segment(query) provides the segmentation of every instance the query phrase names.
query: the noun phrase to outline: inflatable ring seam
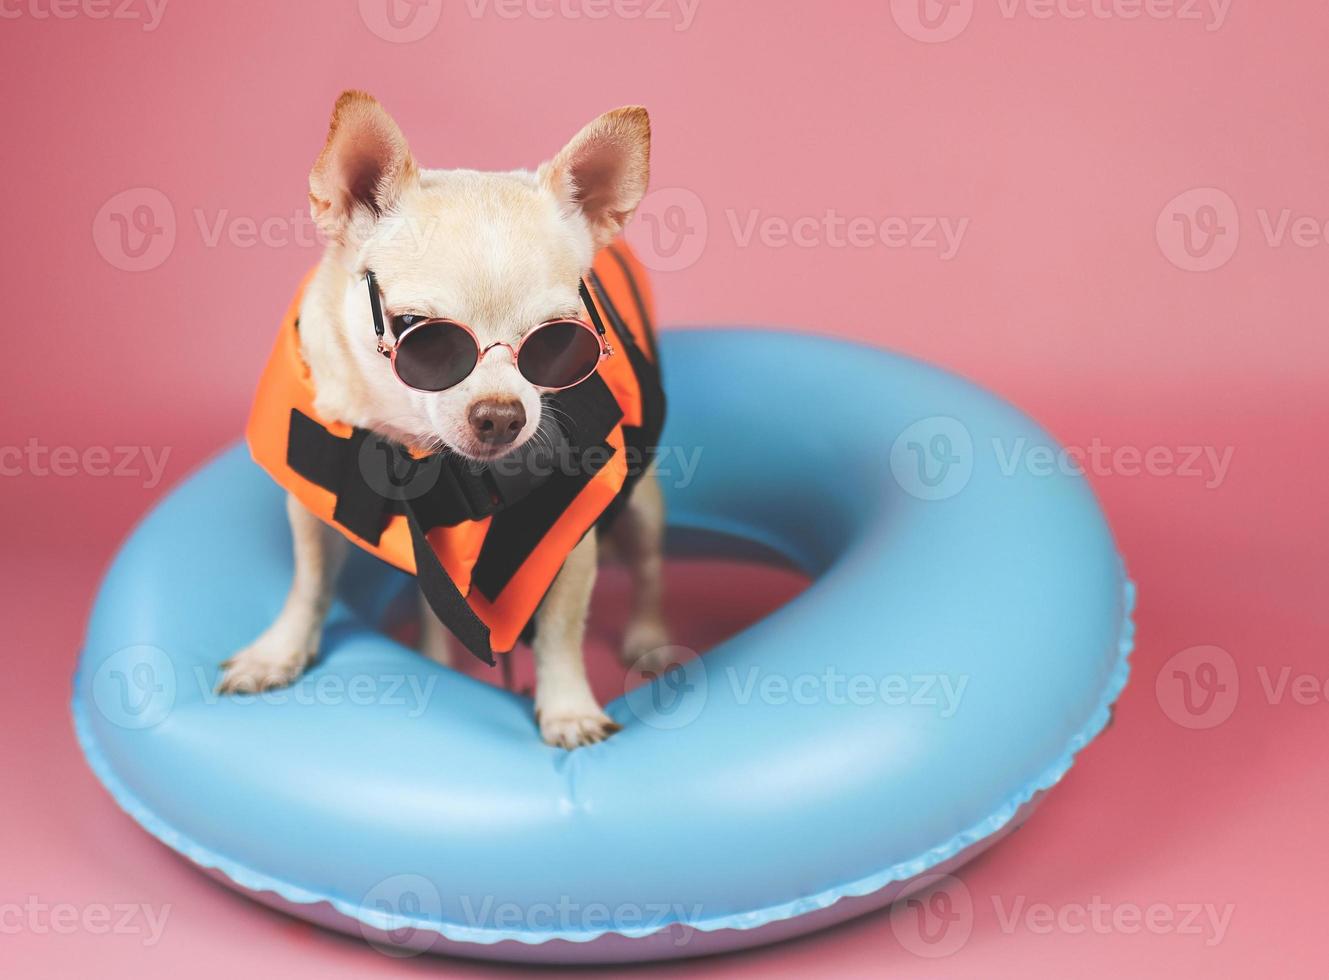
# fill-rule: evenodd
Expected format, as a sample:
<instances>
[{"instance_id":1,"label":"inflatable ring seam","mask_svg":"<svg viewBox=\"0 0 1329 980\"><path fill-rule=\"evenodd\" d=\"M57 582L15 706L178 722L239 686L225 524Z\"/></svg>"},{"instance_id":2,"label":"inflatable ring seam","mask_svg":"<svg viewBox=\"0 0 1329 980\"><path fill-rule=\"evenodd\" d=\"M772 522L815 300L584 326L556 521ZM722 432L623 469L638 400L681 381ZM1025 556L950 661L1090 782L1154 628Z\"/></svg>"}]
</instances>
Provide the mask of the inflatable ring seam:
<instances>
[{"instance_id":1,"label":"inflatable ring seam","mask_svg":"<svg viewBox=\"0 0 1329 980\"><path fill-rule=\"evenodd\" d=\"M841 900L875 893L893 883L914 878L1000 831L1037 795L1057 784L1072 766L1076 757L1110 722L1112 708L1128 680L1135 633L1133 614L1136 598L1135 584L1124 575L1124 618L1119 632L1117 662L1096 709L1054 762L982 821L914 858L816 894L759 909L698 920L653 922L649 926L580 931L516 930L472 927L380 913L344 899L312 892L247 867L218 854L168 826L165 821L153 814L116 776L90 733L78 675L74 679L72 710L76 738L93 772L123 810L156 839L200 866L219 873L250 892L270 892L291 903L305 905L324 902L343 915L373 929L399 929L404 923L451 941L487 945L510 941L536 946L556 939L581 944L612 934L635 940L661 932L676 924L702 932L754 929L828 907Z\"/></svg>"}]
</instances>

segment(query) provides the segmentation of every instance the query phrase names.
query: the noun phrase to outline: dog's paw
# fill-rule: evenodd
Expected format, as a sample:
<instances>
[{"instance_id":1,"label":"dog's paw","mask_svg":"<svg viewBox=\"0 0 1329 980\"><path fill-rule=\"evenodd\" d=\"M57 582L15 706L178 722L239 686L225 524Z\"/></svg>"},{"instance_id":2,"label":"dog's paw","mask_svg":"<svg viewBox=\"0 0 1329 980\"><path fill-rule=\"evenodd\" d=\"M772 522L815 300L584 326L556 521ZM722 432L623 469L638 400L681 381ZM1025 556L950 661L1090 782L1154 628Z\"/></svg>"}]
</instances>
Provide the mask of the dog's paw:
<instances>
[{"instance_id":1,"label":"dog's paw","mask_svg":"<svg viewBox=\"0 0 1329 980\"><path fill-rule=\"evenodd\" d=\"M536 708L536 717L542 739L551 746L570 750L586 745L603 741L620 730L622 726L612 720L596 706L591 710L554 712L548 709Z\"/></svg>"},{"instance_id":2,"label":"dog's paw","mask_svg":"<svg viewBox=\"0 0 1329 980\"><path fill-rule=\"evenodd\" d=\"M664 625L659 619L647 618L629 622L620 653L621 662L626 666L641 673L657 674L672 663L670 640Z\"/></svg>"},{"instance_id":3,"label":"dog's paw","mask_svg":"<svg viewBox=\"0 0 1329 980\"><path fill-rule=\"evenodd\" d=\"M216 688L218 694L258 693L287 686L299 677L313 658L311 653L300 651L293 652L256 643L221 664L222 673Z\"/></svg>"}]
</instances>

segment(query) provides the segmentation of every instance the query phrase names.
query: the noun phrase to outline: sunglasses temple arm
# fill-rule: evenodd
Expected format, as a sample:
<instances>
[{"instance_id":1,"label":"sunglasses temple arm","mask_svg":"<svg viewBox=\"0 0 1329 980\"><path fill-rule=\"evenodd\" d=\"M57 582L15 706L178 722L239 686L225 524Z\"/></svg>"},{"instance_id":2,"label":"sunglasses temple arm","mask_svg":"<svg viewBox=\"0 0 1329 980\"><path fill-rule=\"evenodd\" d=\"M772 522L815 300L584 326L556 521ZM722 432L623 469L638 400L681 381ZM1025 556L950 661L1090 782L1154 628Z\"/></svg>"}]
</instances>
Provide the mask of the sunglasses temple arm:
<instances>
[{"instance_id":1,"label":"sunglasses temple arm","mask_svg":"<svg viewBox=\"0 0 1329 980\"><path fill-rule=\"evenodd\" d=\"M606 329L584 278L580 283L580 294L596 330L602 339L606 337Z\"/></svg>"},{"instance_id":2,"label":"sunglasses temple arm","mask_svg":"<svg viewBox=\"0 0 1329 980\"><path fill-rule=\"evenodd\" d=\"M375 275L372 270L366 270L366 279L368 287L370 304L373 316L375 332L380 341L385 337L385 330L379 289Z\"/></svg>"}]
</instances>

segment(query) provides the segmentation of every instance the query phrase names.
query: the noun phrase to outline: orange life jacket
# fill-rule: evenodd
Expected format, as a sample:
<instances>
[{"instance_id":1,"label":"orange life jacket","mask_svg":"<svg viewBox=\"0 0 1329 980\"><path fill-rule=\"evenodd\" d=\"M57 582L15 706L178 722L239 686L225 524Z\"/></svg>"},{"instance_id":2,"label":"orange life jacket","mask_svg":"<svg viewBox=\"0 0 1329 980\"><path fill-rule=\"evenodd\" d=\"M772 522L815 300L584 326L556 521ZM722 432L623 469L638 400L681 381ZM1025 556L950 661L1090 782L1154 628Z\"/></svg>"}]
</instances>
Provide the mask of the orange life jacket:
<instances>
[{"instance_id":1,"label":"orange life jacket","mask_svg":"<svg viewBox=\"0 0 1329 980\"><path fill-rule=\"evenodd\" d=\"M537 607L571 551L591 528L616 516L628 491L653 457L665 412L653 330L653 304L645 273L626 244L619 240L600 252L585 280L594 301L589 314L602 326L613 352L602 360L595 375L571 389L545 396L547 411L560 424L553 448L534 439L511 457L483 467L447 453L423 455L377 435L315 414L313 380L300 352L298 317L307 277L289 307L259 385L246 433L253 459L311 511L361 547L398 568L415 575L434 612L473 653L491 665L493 652L508 652L527 631Z\"/></svg>"}]
</instances>

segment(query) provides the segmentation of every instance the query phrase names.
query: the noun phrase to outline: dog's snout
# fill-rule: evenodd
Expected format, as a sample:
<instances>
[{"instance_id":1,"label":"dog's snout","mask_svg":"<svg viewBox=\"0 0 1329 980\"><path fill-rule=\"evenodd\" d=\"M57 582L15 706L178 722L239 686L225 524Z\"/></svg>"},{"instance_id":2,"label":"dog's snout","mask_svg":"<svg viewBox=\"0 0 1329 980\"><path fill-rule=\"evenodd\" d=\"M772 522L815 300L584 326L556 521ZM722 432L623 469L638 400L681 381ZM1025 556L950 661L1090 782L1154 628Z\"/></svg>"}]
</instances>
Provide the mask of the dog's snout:
<instances>
[{"instance_id":1,"label":"dog's snout","mask_svg":"<svg viewBox=\"0 0 1329 980\"><path fill-rule=\"evenodd\" d=\"M526 414L522 403L515 399L498 399L488 398L473 402L468 411L468 419L477 441L487 445L499 446L511 444L517 437L526 423Z\"/></svg>"}]
</instances>

